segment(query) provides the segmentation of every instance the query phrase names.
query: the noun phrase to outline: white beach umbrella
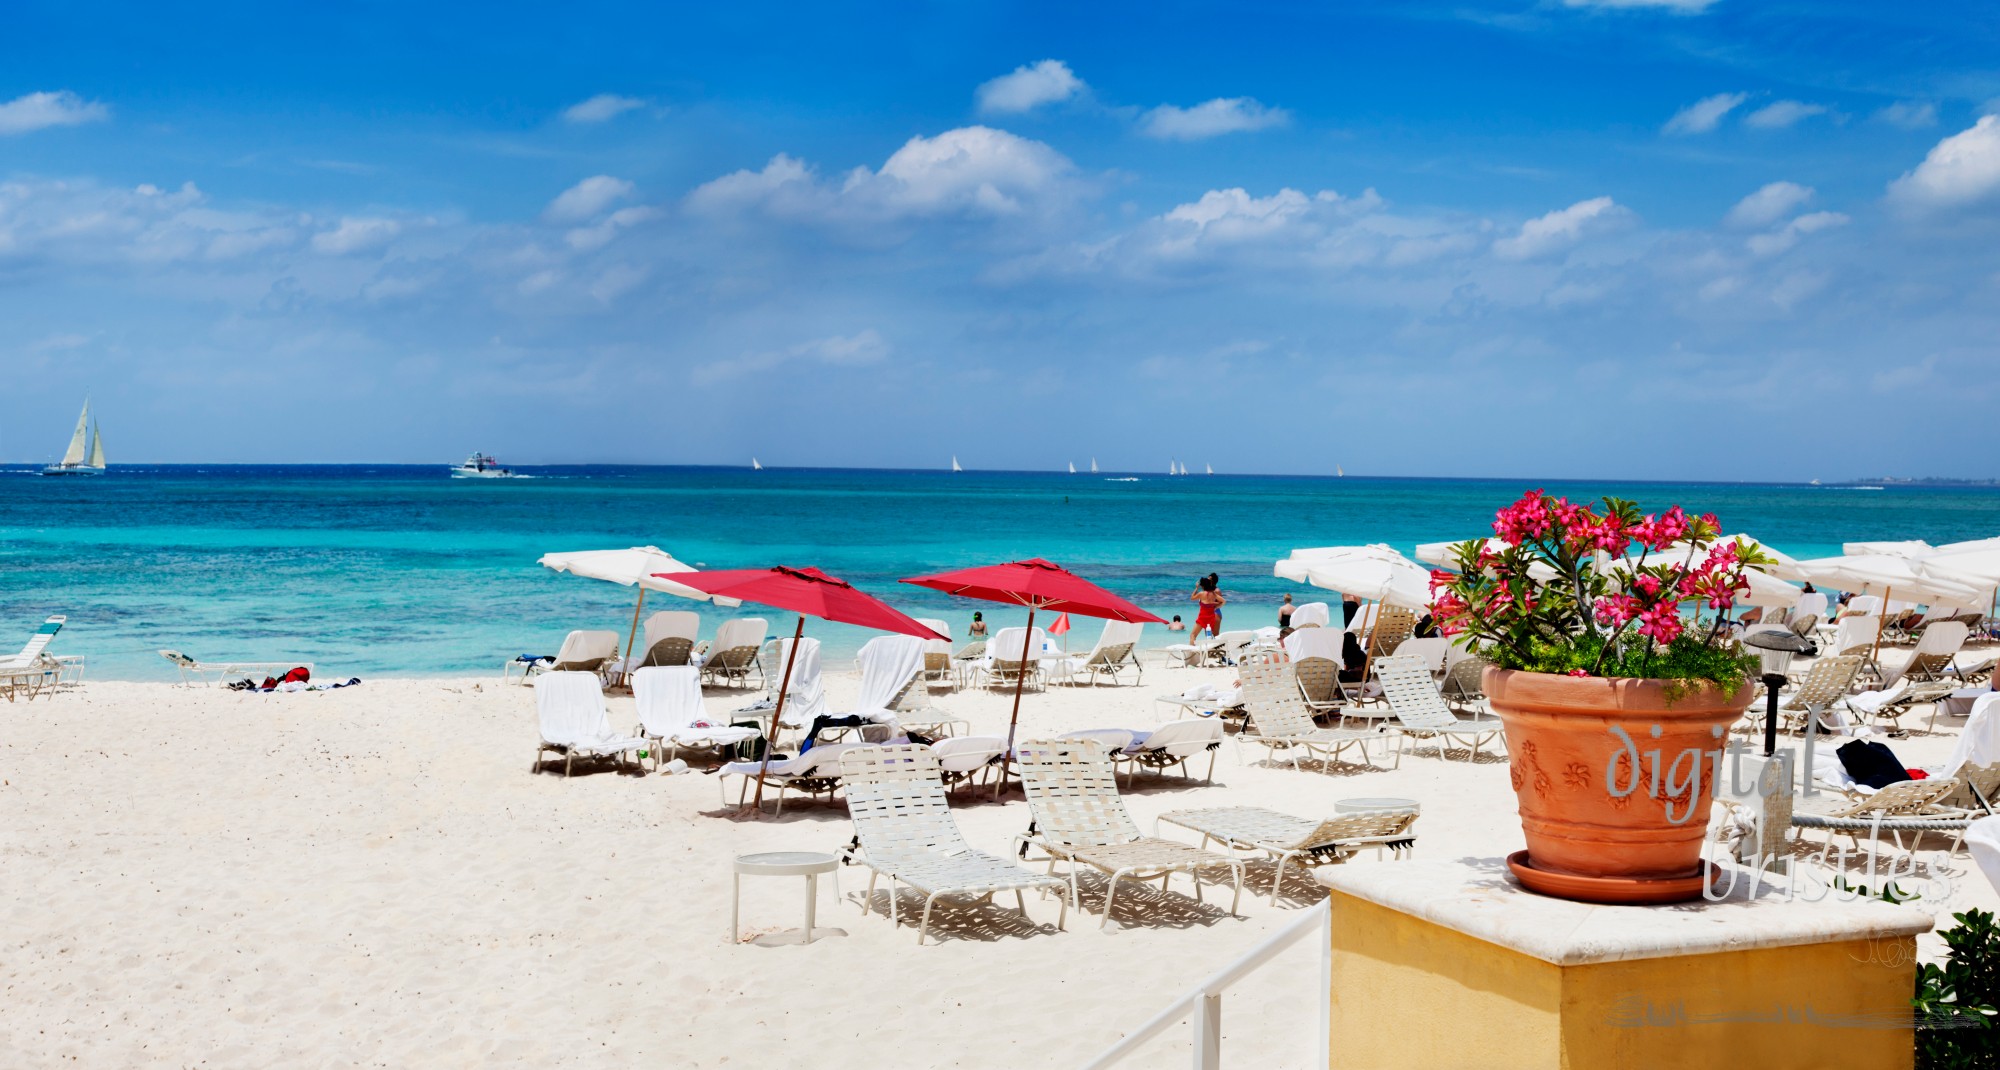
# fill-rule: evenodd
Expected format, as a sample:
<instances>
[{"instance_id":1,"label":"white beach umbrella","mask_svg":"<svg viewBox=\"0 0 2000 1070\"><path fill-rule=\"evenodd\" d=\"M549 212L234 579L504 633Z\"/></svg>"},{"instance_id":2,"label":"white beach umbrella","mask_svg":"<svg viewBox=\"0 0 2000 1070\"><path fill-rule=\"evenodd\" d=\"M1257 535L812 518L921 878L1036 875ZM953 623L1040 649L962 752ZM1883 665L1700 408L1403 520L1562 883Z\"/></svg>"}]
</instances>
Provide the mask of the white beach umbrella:
<instances>
[{"instance_id":1,"label":"white beach umbrella","mask_svg":"<svg viewBox=\"0 0 2000 1070\"><path fill-rule=\"evenodd\" d=\"M1965 583L1925 572L1917 560L1889 554L1857 554L1800 561L1799 568L1813 582L1857 594L1877 594L1883 598L1885 612L1891 597L1938 606L1965 607L1978 604L1987 594ZM1886 612L1878 617L1875 649L1871 649L1871 661L1878 648Z\"/></svg>"},{"instance_id":2,"label":"white beach umbrella","mask_svg":"<svg viewBox=\"0 0 2000 1070\"><path fill-rule=\"evenodd\" d=\"M1365 546L1311 548L1293 551L1290 557L1275 564L1274 575L1370 601L1383 602L1423 611L1430 605L1429 571L1386 544L1373 544Z\"/></svg>"},{"instance_id":3,"label":"white beach umbrella","mask_svg":"<svg viewBox=\"0 0 2000 1070\"><path fill-rule=\"evenodd\" d=\"M625 654L630 659L647 590L730 607L742 605L738 599L711 596L703 591L654 575L658 573L681 573L698 571L655 546L618 549L548 553L539 558L538 563L555 571L640 588Z\"/></svg>"},{"instance_id":4,"label":"white beach umbrella","mask_svg":"<svg viewBox=\"0 0 2000 1070\"><path fill-rule=\"evenodd\" d=\"M1842 549L1844 555L1851 556L1882 555L1910 558L1921 558L1936 552L1937 548L1922 540L1907 540L1903 541L1869 541L1844 543Z\"/></svg>"}]
</instances>

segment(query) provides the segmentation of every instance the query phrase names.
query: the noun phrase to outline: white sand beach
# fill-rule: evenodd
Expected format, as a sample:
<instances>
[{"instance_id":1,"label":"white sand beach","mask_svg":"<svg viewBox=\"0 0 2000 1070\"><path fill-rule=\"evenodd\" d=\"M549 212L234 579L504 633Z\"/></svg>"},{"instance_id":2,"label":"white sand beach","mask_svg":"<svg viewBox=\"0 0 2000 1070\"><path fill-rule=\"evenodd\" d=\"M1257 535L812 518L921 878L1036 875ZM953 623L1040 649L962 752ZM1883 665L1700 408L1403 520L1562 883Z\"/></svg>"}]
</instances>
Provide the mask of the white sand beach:
<instances>
[{"instance_id":1,"label":"white sand beach","mask_svg":"<svg viewBox=\"0 0 2000 1070\"><path fill-rule=\"evenodd\" d=\"M837 850L852 834L843 804L788 803L781 819L735 820L711 775L529 774L537 737L532 689L479 680L371 680L347 691L269 695L115 682L0 709L0 833L8 906L1 974L0 1066L670 1066L973 1067L1078 1065L1194 983L1297 917L1320 890L1294 878L1274 910L1266 896L1271 866L1253 862L1239 919L1228 916L1226 884L1199 906L1182 895L1142 889L1118 913L1127 926L1101 934L1088 884L1084 914L1056 933L1057 902L1029 900L1030 924L1005 907L940 908L935 943L919 948L909 912L900 928L854 905L866 872L842 873L843 904L823 885L819 924L845 930L805 948L728 943L730 857L767 849ZM1503 760L1470 764L1410 752L1400 767L1296 772L1287 765L1240 764L1233 741L1221 749L1213 787L1148 776L1127 797L1143 828L1167 809L1241 804L1325 816L1342 797L1392 794L1422 801L1417 857L1497 859L1522 845ZM1303 944L1229 992L1223 1047L1233 1066L1313 1065L1319 952ZM1150 668L1143 685L1030 692L1023 705L1024 739L1077 728L1154 725L1172 712L1152 698L1206 680L1225 684L1234 671ZM747 878L743 902L744 935L798 926L803 881ZM1003 804L961 796L956 815L973 845L1000 853L1029 820L1018 791ZM936 700L982 732L1004 731L1007 695L966 690ZM1951 911L2000 901L1961 853ZM1184 1061L1188 1039L1182 1026L1127 1063L1142 1067ZM1912 765L1943 760L1953 738L1915 734L1895 747ZM855 695L853 675L828 675L833 709ZM713 712L737 708L755 693L710 691ZM633 723L631 698L613 693L613 724ZM1367 854L1347 865L1394 865Z\"/></svg>"}]
</instances>

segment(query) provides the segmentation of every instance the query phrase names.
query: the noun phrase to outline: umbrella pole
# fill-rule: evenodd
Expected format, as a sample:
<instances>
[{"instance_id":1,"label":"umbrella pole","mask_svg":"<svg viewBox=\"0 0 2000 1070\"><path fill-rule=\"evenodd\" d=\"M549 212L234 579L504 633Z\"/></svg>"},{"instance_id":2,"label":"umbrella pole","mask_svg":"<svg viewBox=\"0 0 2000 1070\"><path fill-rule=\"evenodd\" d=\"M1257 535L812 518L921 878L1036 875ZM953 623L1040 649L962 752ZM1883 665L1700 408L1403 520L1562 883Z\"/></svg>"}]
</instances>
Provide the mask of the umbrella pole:
<instances>
[{"instance_id":1,"label":"umbrella pole","mask_svg":"<svg viewBox=\"0 0 2000 1070\"><path fill-rule=\"evenodd\" d=\"M638 599L628 637L628 642L625 649L624 670L621 674L621 678L629 679L631 672L631 657L646 593L646 588L640 585Z\"/></svg>"},{"instance_id":2,"label":"umbrella pole","mask_svg":"<svg viewBox=\"0 0 2000 1070\"><path fill-rule=\"evenodd\" d=\"M1015 744L1019 709L1029 660L1027 642L1031 640L1035 609L1031 604L1029 608L1023 643L1022 659L1018 670L1006 749L1003 753L1003 761L999 784L1003 790L1008 773Z\"/></svg>"},{"instance_id":3,"label":"umbrella pole","mask_svg":"<svg viewBox=\"0 0 2000 1070\"><path fill-rule=\"evenodd\" d=\"M770 754L775 744L798 645L802 637L804 615L799 615L795 629L793 646L788 649L779 695L773 714L770 730L766 737L752 808L754 812L761 813L761 796L770 759Z\"/></svg>"},{"instance_id":4,"label":"umbrella pole","mask_svg":"<svg viewBox=\"0 0 2000 1070\"><path fill-rule=\"evenodd\" d=\"M1376 613L1371 616L1364 651L1364 664L1361 677L1357 684L1356 705L1362 704L1366 698L1366 687L1374 653L1374 640L1379 627L1380 615L1384 603L1377 601L1374 606Z\"/></svg>"}]
</instances>

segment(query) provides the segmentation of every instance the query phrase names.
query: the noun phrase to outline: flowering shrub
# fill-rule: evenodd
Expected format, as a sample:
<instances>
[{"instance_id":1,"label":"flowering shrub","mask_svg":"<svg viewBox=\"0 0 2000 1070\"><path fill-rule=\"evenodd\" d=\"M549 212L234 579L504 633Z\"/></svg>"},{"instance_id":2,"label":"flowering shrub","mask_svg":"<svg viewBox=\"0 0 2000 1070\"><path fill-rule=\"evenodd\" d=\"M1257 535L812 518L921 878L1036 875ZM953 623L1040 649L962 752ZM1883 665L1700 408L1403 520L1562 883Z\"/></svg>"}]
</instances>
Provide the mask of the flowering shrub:
<instances>
[{"instance_id":1,"label":"flowering shrub","mask_svg":"<svg viewBox=\"0 0 2000 1070\"><path fill-rule=\"evenodd\" d=\"M1494 531L1504 548L1492 549L1486 540L1469 541L1453 548L1459 572L1431 572L1432 613L1444 634L1469 636L1473 647L1502 667L1580 676L1637 677L1709 682L1733 692L1757 666L1723 630L1728 611L1748 589L1745 568L1771 562L1755 545L1719 539L1714 515L1690 516L1677 505L1663 513L1642 515L1634 502L1606 497L1596 509L1533 489L1495 515ZM1713 623L1702 629L1682 613L1691 604L1696 622L1704 610L1714 611Z\"/></svg>"}]
</instances>

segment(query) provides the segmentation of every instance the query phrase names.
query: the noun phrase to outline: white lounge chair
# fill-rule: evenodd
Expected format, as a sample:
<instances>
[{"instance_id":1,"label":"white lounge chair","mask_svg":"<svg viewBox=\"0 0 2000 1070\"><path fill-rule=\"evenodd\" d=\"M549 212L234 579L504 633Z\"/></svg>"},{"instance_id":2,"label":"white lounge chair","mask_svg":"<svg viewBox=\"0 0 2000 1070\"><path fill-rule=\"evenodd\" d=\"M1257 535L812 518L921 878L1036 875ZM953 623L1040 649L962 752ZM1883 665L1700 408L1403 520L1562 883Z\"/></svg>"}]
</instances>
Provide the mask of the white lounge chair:
<instances>
[{"instance_id":1,"label":"white lounge chair","mask_svg":"<svg viewBox=\"0 0 2000 1070\"><path fill-rule=\"evenodd\" d=\"M717 749L735 746L762 734L756 729L731 725L706 713L697 668L691 665L642 667L630 677L640 722L638 733L650 743L656 767L677 756L679 749Z\"/></svg>"},{"instance_id":2,"label":"white lounge chair","mask_svg":"<svg viewBox=\"0 0 2000 1070\"><path fill-rule=\"evenodd\" d=\"M502 678L505 683L511 670L518 667L522 670L522 683L538 674L550 672L587 672L600 675L618 656L620 634L609 630L577 630L568 632L556 656L527 660L518 658L504 664Z\"/></svg>"},{"instance_id":3,"label":"white lounge chair","mask_svg":"<svg viewBox=\"0 0 2000 1070\"><path fill-rule=\"evenodd\" d=\"M2000 817L1986 817L1971 822L1965 833L1965 843L1976 864L1996 891L2000 891Z\"/></svg>"},{"instance_id":4,"label":"white lounge chair","mask_svg":"<svg viewBox=\"0 0 2000 1070\"><path fill-rule=\"evenodd\" d=\"M903 700L925 665L926 640L904 635L879 635L866 642L856 655L856 665L861 677L859 695L851 714L878 723L896 719L896 705Z\"/></svg>"},{"instance_id":5,"label":"white lounge chair","mask_svg":"<svg viewBox=\"0 0 2000 1070\"><path fill-rule=\"evenodd\" d=\"M722 623L702 660L701 667L705 682L740 687L750 687L749 677L752 671L759 672L761 687L770 674L760 662L759 651L764 647L768 624L765 618L734 618Z\"/></svg>"},{"instance_id":6,"label":"white lounge chair","mask_svg":"<svg viewBox=\"0 0 2000 1070\"><path fill-rule=\"evenodd\" d=\"M1390 656L1376 660L1376 671L1397 723L1390 728L1398 735L1397 764L1399 768L1403 748L1402 741L1407 738L1429 738L1436 741L1440 759L1448 756L1447 741L1464 741L1470 748L1469 760L1476 760L1481 745L1489 741L1504 741L1502 722L1496 717L1481 715L1461 719L1450 710L1423 659Z\"/></svg>"},{"instance_id":7,"label":"white lounge chair","mask_svg":"<svg viewBox=\"0 0 2000 1070\"><path fill-rule=\"evenodd\" d=\"M1420 658L1435 679L1443 674L1450 649L1450 639L1442 637L1407 638L1393 650L1395 656Z\"/></svg>"},{"instance_id":8,"label":"white lounge chair","mask_svg":"<svg viewBox=\"0 0 2000 1070\"><path fill-rule=\"evenodd\" d=\"M1331 614L1329 603L1323 602L1313 602L1297 605L1290 618L1290 626L1295 629L1316 628L1330 628Z\"/></svg>"},{"instance_id":9,"label":"white lounge chair","mask_svg":"<svg viewBox=\"0 0 2000 1070\"><path fill-rule=\"evenodd\" d=\"M652 666L683 666L691 664L700 626L700 616L693 611L674 610L656 612L648 617L644 624L641 650L634 652L634 669Z\"/></svg>"},{"instance_id":10,"label":"white lounge chair","mask_svg":"<svg viewBox=\"0 0 2000 1070\"><path fill-rule=\"evenodd\" d=\"M762 770L766 786L777 788L775 814L781 814L785 793L794 791L816 798L823 795L830 801L841 786L839 755L848 750L871 745L859 742L837 742L817 745L801 754L790 758L774 758L767 766L759 760L745 760L726 763L717 770L723 801L727 803L726 782L729 777L739 777L739 806L744 805L750 794L751 787Z\"/></svg>"},{"instance_id":11,"label":"white lounge chair","mask_svg":"<svg viewBox=\"0 0 2000 1070\"><path fill-rule=\"evenodd\" d=\"M1021 745L1017 767L1034 816L1030 831L1017 838L1017 842L1044 850L1052 874L1057 860L1067 863L1072 906L1080 904L1077 876L1080 865L1094 868L1109 878L1100 927L1108 925L1120 881L1161 879L1163 889L1172 873L1186 873L1194 883L1196 902L1201 901L1200 870L1226 867L1231 871L1235 892L1229 913L1235 915L1240 902L1243 868L1239 860L1170 840L1144 836L1131 819L1117 791L1115 773L1105 748L1094 740L1040 741Z\"/></svg>"},{"instance_id":12,"label":"white lounge chair","mask_svg":"<svg viewBox=\"0 0 2000 1070\"><path fill-rule=\"evenodd\" d=\"M1912 706L1928 702L1934 705L1929 729L1934 730L1937 713L1936 702L1958 686L1956 675L1952 670L1954 660L1964 645L1970 629L1962 622L1946 621L1926 628L1915 647L1903 661L1884 675L1878 688L1852 696L1848 701L1848 707L1895 727L1902 712Z\"/></svg>"},{"instance_id":13,"label":"white lounge chair","mask_svg":"<svg viewBox=\"0 0 2000 1070\"><path fill-rule=\"evenodd\" d=\"M307 661L232 661L202 662L177 650L162 649L157 652L173 664L179 672L181 686L213 686L216 681L239 676L267 676L281 674L295 667L314 668L314 663Z\"/></svg>"},{"instance_id":14,"label":"white lounge chair","mask_svg":"<svg viewBox=\"0 0 2000 1070\"><path fill-rule=\"evenodd\" d=\"M1212 839L1238 851L1258 851L1272 856L1276 864L1270 900L1275 907L1288 863L1298 861L1302 869L1340 862L1366 848L1386 849L1399 859L1414 853L1416 812L1409 810L1361 811L1315 821L1257 807L1230 807L1168 812L1156 820L1202 834L1201 848L1207 848Z\"/></svg>"},{"instance_id":15,"label":"white lounge chair","mask_svg":"<svg viewBox=\"0 0 2000 1070\"><path fill-rule=\"evenodd\" d=\"M829 713L823 686L819 640L811 636L795 640L787 637L768 642L762 658L768 667L764 675L766 703L776 703L782 686L786 693L781 728L804 729L817 717ZM788 659L791 663L789 683L786 679ZM791 654L793 643L798 643L795 659Z\"/></svg>"},{"instance_id":16,"label":"white lounge chair","mask_svg":"<svg viewBox=\"0 0 2000 1070\"><path fill-rule=\"evenodd\" d=\"M547 671L534 680L540 729L540 741L532 771L538 773L543 769L543 753L553 751L565 757L564 776L569 777L576 756L595 757L606 756L622 759L646 745L642 738L615 736L610 726L600 680L593 671Z\"/></svg>"},{"instance_id":17,"label":"white lounge chair","mask_svg":"<svg viewBox=\"0 0 2000 1070\"><path fill-rule=\"evenodd\" d=\"M981 669L987 685L1015 685L1018 677L1025 675L1025 679L1019 681L1020 686L1038 686L1043 678L1043 663L1046 647L1046 633L1040 628L1007 627L997 632L987 646Z\"/></svg>"},{"instance_id":18,"label":"white lounge chair","mask_svg":"<svg viewBox=\"0 0 2000 1070\"><path fill-rule=\"evenodd\" d=\"M52 687L58 680L61 670L59 664L45 652L66 622L66 615L50 615L28 639L19 653L0 660L0 690L10 702L22 691L31 701L46 687Z\"/></svg>"},{"instance_id":19,"label":"white lounge chair","mask_svg":"<svg viewBox=\"0 0 2000 1070\"><path fill-rule=\"evenodd\" d=\"M1206 665L1220 657L1221 643L1219 637L1190 636L1187 642L1168 645L1157 649L1170 664L1177 664L1183 667L1194 667Z\"/></svg>"},{"instance_id":20,"label":"white lounge chair","mask_svg":"<svg viewBox=\"0 0 2000 1070\"><path fill-rule=\"evenodd\" d=\"M1134 673L1134 683L1143 681L1143 673L1136 651L1143 632L1144 623L1106 620L1095 644L1086 655L1057 659L1055 676L1059 679L1073 684L1083 677L1094 686L1108 679L1114 684L1119 683L1119 674L1128 669Z\"/></svg>"},{"instance_id":21,"label":"white lounge chair","mask_svg":"<svg viewBox=\"0 0 2000 1070\"><path fill-rule=\"evenodd\" d=\"M933 686L942 685L948 689L957 683L958 677L954 663L952 641L948 638L924 639L924 661L923 674L927 685ZM946 622L937 619L919 618L918 623L930 628L943 636L950 636L950 629Z\"/></svg>"},{"instance_id":22,"label":"white lounge chair","mask_svg":"<svg viewBox=\"0 0 2000 1070\"><path fill-rule=\"evenodd\" d=\"M1240 756L1242 746L1253 744L1265 747L1268 754L1285 752L1296 770L1300 769L1300 755L1318 756L1327 769L1351 746L1360 752L1363 765L1369 764L1367 743L1385 738L1376 730L1327 728L1315 724L1305 706L1290 664L1245 666L1241 673L1241 695L1250 722L1236 737Z\"/></svg>"},{"instance_id":23,"label":"white lounge chair","mask_svg":"<svg viewBox=\"0 0 2000 1070\"><path fill-rule=\"evenodd\" d=\"M1061 900L1065 882L1052 876L1039 875L1005 859L972 848L962 837L948 806L937 755L920 744L851 747L840 754L839 775L846 782L849 810L855 829L855 845L845 852L848 859L866 866L872 875L862 903L863 913L871 912L876 879L888 877L891 924L900 924L895 884L907 885L925 896L918 941L922 946L936 901L943 896L974 896L987 903L996 892L1014 891L1021 916L1026 917L1025 890L1055 891ZM1069 900L1062 900L1057 928L1065 928Z\"/></svg>"},{"instance_id":24,"label":"white lounge chair","mask_svg":"<svg viewBox=\"0 0 2000 1070\"><path fill-rule=\"evenodd\" d=\"M939 740L931 745L932 752L938 763L941 781L949 791L963 785L978 788L983 781L993 784L993 796L997 799L1000 785L997 773L1006 748L1004 736L960 736Z\"/></svg>"},{"instance_id":25,"label":"white lounge chair","mask_svg":"<svg viewBox=\"0 0 2000 1070\"><path fill-rule=\"evenodd\" d=\"M1205 752L1209 757L1203 783L1212 783L1215 757L1224 737L1224 724L1218 719L1179 720L1165 724L1142 737L1138 737L1110 754L1115 767L1122 765L1126 767L1126 785L1129 789L1138 770L1147 769L1162 773L1167 769L1178 767L1184 777L1193 779L1187 763Z\"/></svg>"}]
</instances>

